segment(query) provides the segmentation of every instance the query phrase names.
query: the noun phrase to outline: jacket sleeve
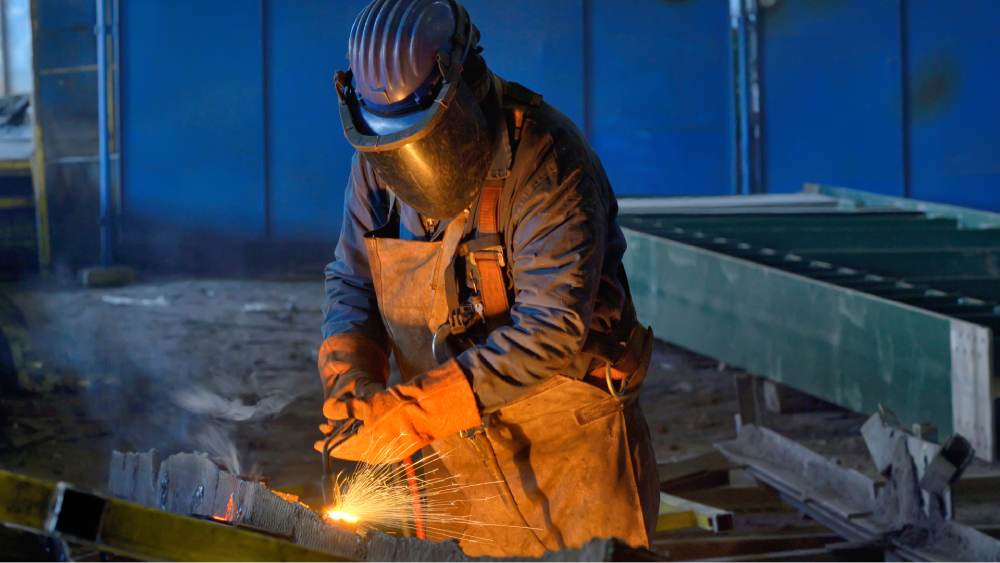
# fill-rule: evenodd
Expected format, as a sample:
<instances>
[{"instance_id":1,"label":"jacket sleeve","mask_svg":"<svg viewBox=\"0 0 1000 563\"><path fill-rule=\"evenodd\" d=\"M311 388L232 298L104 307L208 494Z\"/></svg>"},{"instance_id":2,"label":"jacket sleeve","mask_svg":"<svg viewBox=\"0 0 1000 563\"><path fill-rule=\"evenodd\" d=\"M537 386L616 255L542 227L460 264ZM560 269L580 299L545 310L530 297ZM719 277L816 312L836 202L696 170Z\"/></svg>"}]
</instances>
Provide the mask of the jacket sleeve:
<instances>
[{"instance_id":1,"label":"jacket sleeve","mask_svg":"<svg viewBox=\"0 0 1000 563\"><path fill-rule=\"evenodd\" d=\"M486 408L498 406L518 396L524 388L565 370L574 362L578 362L587 334L600 282L606 243L608 213L605 194L601 193L600 184L579 168L560 178L552 161L542 165L513 197L510 224L513 229L509 249L513 282L516 292L511 309L511 324L492 330L484 343L459 354L458 361L471 376L480 403Z\"/></svg>"},{"instance_id":2,"label":"jacket sleeve","mask_svg":"<svg viewBox=\"0 0 1000 563\"><path fill-rule=\"evenodd\" d=\"M325 267L325 296L323 334L324 339L337 334L354 333L363 335L382 345L386 344L387 338L380 316L370 270L364 235L382 224L388 213L388 194L377 186L370 171L356 154L352 161L351 173L345 193L345 200L341 234L335 252L335 260Z\"/></svg>"}]
</instances>

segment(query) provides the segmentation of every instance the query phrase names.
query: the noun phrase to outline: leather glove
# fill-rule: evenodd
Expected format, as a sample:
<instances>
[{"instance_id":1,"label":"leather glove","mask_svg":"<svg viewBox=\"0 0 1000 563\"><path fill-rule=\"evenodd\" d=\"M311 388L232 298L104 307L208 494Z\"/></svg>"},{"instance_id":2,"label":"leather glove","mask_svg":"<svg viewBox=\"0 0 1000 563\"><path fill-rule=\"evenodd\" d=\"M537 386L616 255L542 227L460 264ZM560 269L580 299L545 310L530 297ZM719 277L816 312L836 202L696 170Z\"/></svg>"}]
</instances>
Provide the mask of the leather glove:
<instances>
[{"instance_id":1,"label":"leather glove","mask_svg":"<svg viewBox=\"0 0 1000 563\"><path fill-rule=\"evenodd\" d=\"M388 378L388 357L383 348L372 340L362 335L349 333L330 336L322 344L318 353L318 368L327 400L333 399L338 400L347 397L366 397L385 389L385 385Z\"/></svg>"},{"instance_id":2,"label":"leather glove","mask_svg":"<svg viewBox=\"0 0 1000 563\"><path fill-rule=\"evenodd\" d=\"M355 398L324 402L324 416L331 421L354 419L362 421L360 429L330 452L333 457L371 463L387 463L399 461L436 440L482 424L476 400L468 379L456 361L452 360L411 380L374 394L369 399ZM323 442L319 440L314 447L321 452Z\"/></svg>"}]
</instances>

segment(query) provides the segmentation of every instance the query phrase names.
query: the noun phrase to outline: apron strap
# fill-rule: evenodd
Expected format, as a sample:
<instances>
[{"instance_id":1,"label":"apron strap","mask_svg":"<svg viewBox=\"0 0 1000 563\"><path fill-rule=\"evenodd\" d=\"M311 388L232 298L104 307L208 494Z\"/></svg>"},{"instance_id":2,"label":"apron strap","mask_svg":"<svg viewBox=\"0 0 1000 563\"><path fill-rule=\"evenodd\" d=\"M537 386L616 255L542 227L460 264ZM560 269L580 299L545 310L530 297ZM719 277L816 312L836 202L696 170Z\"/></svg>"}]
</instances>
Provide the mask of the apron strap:
<instances>
[{"instance_id":1,"label":"apron strap","mask_svg":"<svg viewBox=\"0 0 1000 563\"><path fill-rule=\"evenodd\" d=\"M499 205L505 182L501 179L487 179L480 196L475 222L476 238L466 244L463 249L467 254L467 262L473 273L473 278L480 298L487 327L491 329L504 323L508 317L511 305L505 275L505 251L500 235Z\"/></svg>"}]
</instances>

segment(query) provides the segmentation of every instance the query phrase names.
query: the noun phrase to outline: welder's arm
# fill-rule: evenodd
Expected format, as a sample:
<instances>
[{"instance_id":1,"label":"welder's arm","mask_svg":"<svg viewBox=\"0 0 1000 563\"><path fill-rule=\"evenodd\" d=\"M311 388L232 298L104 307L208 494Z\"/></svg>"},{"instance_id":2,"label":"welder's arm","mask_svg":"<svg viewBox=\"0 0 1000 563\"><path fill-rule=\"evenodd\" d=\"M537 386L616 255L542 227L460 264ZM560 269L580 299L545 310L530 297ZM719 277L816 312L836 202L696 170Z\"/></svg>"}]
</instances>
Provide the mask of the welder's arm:
<instances>
[{"instance_id":1,"label":"welder's arm","mask_svg":"<svg viewBox=\"0 0 1000 563\"><path fill-rule=\"evenodd\" d=\"M345 396L366 396L383 389L388 375L387 336L381 320L371 276L364 235L381 224L388 213L388 198L386 192L376 187L372 173L355 154L349 181L346 189L342 229L333 261L325 268L325 317L323 327L324 341L318 353L318 366L328 400L335 400Z\"/></svg>"},{"instance_id":2,"label":"welder's arm","mask_svg":"<svg viewBox=\"0 0 1000 563\"><path fill-rule=\"evenodd\" d=\"M458 361L472 378L475 392L481 404L487 408L500 405L516 397L524 388L563 371L579 356L585 341L601 278L608 224L607 204L595 181L576 170L560 180L553 180L546 173L539 172L515 195L512 207L511 269L516 293L511 310L512 324L493 330L484 343L469 349L458 356Z\"/></svg>"}]
</instances>

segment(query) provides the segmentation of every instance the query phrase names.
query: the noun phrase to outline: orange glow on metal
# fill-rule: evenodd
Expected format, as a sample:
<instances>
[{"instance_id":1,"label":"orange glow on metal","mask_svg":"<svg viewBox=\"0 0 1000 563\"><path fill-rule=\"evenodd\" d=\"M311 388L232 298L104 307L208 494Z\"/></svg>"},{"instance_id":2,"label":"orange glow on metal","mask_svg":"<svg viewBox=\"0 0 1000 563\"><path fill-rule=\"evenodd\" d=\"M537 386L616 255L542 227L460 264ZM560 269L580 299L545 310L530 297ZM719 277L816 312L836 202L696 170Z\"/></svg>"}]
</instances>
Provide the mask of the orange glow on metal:
<instances>
[{"instance_id":1,"label":"orange glow on metal","mask_svg":"<svg viewBox=\"0 0 1000 563\"><path fill-rule=\"evenodd\" d=\"M228 499L225 513L222 515L212 515L211 518L217 521L224 522L232 522L235 516L234 496L231 492Z\"/></svg>"},{"instance_id":2,"label":"orange glow on metal","mask_svg":"<svg viewBox=\"0 0 1000 563\"><path fill-rule=\"evenodd\" d=\"M360 519L357 515L347 512L339 510L329 509L323 514L327 519L336 522L340 522L350 524L355 524L359 523Z\"/></svg>"}]
</instances>

